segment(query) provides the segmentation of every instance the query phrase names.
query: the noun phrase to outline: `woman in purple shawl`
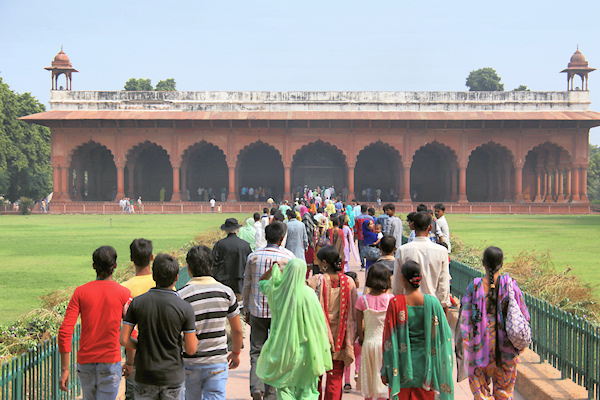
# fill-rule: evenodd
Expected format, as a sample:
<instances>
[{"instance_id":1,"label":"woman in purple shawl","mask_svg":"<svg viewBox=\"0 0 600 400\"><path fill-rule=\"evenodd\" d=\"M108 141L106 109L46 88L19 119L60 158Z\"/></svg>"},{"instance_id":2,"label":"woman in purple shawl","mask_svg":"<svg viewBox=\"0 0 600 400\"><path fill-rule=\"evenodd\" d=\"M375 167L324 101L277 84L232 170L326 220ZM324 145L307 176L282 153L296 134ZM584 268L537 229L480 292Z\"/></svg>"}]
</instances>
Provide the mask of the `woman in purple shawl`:
<instances>
[{"instance_id":1,"label":"woman in purple shawl","mask_svg":"<svg viewBox=\"0 0 600 400\"><path fill-rule=\"evenodd\" d=\"M468 376L471 390L475 399L512 399L517 373L518 356L519 352L511 343L505 331L505 321L509 298L509 286L512 285L514 296L525 318L529 321L530 317L521 292L515 280L507 275L500 276L499 271L503 264L503 255L502 250L496 247L488 247L483 254L483 263L486 273L485 277L476 279L470 283L462 300L462 308L459 322L464 349L464 361ZM493 381L494 392L493 397L489 387L489 381Z\"/></svg>"},{"instance_id":2,"label":"woman in purple shawl","mask_svg":"<svg viewBox=\"0 0 600 400\"><path fill-rule=\"evenodd\" d=\"M363 240L364 246L372 246L376 247L376 243L378 240L377 235L374 231L375 225L373 219L365 219L362 224ZM376 262L367 260L366 261L366 270L373 264Z\"/></svg>"}]
</instances>

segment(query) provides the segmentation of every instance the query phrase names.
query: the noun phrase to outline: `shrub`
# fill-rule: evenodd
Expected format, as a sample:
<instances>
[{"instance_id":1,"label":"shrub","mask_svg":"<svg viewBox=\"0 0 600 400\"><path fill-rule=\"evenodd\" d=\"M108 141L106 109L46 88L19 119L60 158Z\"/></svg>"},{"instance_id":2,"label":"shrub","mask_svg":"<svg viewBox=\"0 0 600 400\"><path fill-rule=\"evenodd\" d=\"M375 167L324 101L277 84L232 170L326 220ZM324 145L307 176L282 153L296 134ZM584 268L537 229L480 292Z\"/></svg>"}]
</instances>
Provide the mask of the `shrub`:
<instances>
[{"instance_id":1,"label":"shrub","mask_svg":"<svg viewBox=\"0 0 600 400\"><path fill-rule=\"evenodd\" d=\"M25 215L29 215L35 204L34 200L30 198L26 197L21 197L19 201L19 210L21 214Z\"/></svg>"}]
</instances>

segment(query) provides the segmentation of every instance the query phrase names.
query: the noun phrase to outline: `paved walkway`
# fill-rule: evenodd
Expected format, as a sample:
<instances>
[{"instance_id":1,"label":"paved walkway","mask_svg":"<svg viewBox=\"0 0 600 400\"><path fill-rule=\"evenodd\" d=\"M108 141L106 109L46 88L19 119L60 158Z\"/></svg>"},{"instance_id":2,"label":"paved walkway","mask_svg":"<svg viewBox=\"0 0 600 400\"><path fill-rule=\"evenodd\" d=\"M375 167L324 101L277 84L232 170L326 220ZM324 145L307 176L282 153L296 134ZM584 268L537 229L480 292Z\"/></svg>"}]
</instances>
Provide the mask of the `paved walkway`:
<instances>
[{"instance_id":1,"label":"paved walkway","mask_svg":"<svg viewBox=\"0 0 600 400\"><path fill-rule=\"evenodd\" d=\"M229 378L227 384L227 399L251 399L249 388L249 373L250 367L249 346L249 335L250 329L247 325L247 336L244 340L244 348L240 356L240 365L237 369L229 371ZM468 384L468 380L464 380L460 383L455 385L455 399L474 399ZM351 382L353 389L350 393L344 393L343 398L347 400L357 400L363 398L355 389L356 386L353 378ZM364 272L359 272L359 265L355 262L351 264L351 270L357 272L360 282L359 293L364 287ZM525 400L525 398L518 393L515 393L514 400Z\"/></svg>"}]
</instances>

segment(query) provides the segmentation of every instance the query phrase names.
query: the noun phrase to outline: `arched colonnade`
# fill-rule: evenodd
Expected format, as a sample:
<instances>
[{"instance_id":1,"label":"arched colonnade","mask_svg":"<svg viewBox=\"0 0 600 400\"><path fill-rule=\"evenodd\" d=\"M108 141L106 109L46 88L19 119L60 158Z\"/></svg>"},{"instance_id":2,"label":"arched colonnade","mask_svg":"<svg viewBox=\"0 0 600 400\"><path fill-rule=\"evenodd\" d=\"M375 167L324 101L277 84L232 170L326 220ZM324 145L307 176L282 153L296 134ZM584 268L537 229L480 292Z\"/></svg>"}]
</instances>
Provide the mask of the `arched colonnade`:
<instances>
[{"instance_id":1,"label":"arched colonnade","mask_svg":"<svg viewBox=\"0 0 600 400\"><path fill-rule=\"evenodd\" d=\"M371 141L350 151L332 141L315 139L286 148L257 140L233 152L230 146L201 140L181 149L148 140L130 146L120 158L112 147L94 138L72 147L63 163L53 164L55 194L59 199L77 201L110 201L125 196L133 198L141 196L144 201L206 201L213 197L219 201L254 201L272 197L276 200L291 198L306 185L310 187L333 185L339 193L347 193L347 199L356 198L362 201L376 201L378 197L384 201L415 202L571 202L586 201L587 166L575 164L572 155L563 147L550 141L537 143L524 150L524 162L517 162L514 152L491 139L462 154L457 147L437 140L420 145L403 158L403 150L380 140Z\"/></svg>"}]
</instances>

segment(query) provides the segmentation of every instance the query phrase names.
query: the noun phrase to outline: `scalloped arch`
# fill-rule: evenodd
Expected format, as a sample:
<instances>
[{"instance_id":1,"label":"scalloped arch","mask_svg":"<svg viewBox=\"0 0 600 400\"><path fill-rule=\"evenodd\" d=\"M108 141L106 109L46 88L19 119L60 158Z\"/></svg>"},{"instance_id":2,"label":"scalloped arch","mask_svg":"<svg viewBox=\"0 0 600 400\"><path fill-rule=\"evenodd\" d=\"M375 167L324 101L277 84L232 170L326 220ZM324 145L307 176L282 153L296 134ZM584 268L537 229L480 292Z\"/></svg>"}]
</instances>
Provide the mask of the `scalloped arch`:
<instances>
[{"instance_id":1,"label":"scalloped arch","mask_svg":"<svg viewBox=\"0 0 600 400\"><path fill-rule=\"evenodd\" d=\"M357 155L356 158L355 162L358 162L359 157L366 151L368 151L374 148L381 147L382 147L387 151L388 151L398 158L399 161L402 161L402 156L398 150L393 146L380 140L371 143L361 149Z\"/></svg>"},{"instance_id":2,"label":"scalloped arch","mask_svg":"<svg viewBox=\"0 0 600 400\"><path fill-rule=\"evenodd\" d=\"M344 162L347 168L347 163L346 156L343 151L336 146L328 142L324 142L323 140L319 139L315 141L307 144L303 146L295 152L292 161L292 167L296 161L298 156L311 148L311 147L320 146L327 148L332 149L336 155L341 156L341 158Z\"/></svg>"},{"instance_id":3,"label":"scalloped arch","mask_svg":"<svg viewBox=\"0 0 600 400\"><path fill-rule=\"evenodd\" d=\"M277 148L261 140L256 141L247 145L238 152L236 159L236 167L240 167L239 166L242 161L242 159L247 153L260 148L265 148L272 152L275 152L277 155L283 166L283 159L281 154Z\"/></svg>"}]
</instances>

